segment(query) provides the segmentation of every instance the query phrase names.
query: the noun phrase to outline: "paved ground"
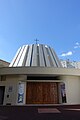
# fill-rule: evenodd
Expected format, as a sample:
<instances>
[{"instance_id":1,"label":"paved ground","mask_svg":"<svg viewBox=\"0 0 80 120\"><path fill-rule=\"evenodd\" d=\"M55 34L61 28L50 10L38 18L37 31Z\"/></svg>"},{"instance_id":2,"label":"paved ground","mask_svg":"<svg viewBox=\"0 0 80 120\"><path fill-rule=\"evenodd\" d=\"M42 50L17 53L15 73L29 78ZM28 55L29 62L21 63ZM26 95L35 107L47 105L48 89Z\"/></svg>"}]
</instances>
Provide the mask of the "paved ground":
<instances>
[{"instance_id":1,"label":"paved ground","mask_svg":"<svg viewBox=\"0 0 80 120\"><path fill-rule=\"evenodd\" d=\"M80 120L80 105L59 105L61 106L55 105L57 106L0 106L0 120Z\"/></svg>"}]
</instances>

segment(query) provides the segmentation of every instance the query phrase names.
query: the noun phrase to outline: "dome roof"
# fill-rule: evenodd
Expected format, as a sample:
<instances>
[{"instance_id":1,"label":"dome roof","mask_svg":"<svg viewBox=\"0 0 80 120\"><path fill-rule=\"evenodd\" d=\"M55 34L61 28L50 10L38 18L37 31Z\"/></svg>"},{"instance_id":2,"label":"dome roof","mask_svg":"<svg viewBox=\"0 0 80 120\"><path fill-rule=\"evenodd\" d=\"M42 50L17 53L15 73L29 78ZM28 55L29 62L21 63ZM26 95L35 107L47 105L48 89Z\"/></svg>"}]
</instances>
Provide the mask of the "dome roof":
<instances>
[{"instance_id":1,"label":"dome roof","mask_svg":"<svg viewBox=\"0 0 80 120\"><path fill-rule=\"evenodd\" d=\"M54 50L50 47L46 45L40 44L34 44L30 45L25 45L19 48L14 58L9 66L10 67L26 66L31 66L29 67L33 66L36 66L41 67L39 66L48 67L61 67L61 64Z\"/></svg>"}]
</instances>

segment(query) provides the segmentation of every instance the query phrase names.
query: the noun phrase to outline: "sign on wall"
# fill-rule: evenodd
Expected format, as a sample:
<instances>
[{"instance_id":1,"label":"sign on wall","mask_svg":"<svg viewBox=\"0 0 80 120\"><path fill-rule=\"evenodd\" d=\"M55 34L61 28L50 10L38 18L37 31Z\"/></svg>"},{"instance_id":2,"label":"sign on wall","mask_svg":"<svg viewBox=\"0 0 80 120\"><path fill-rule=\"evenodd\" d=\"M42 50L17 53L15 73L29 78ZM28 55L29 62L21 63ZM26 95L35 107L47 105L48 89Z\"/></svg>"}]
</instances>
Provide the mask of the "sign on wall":
<instances>
[{"instance_id":1,"label":"sign on wall","mask_svg":"<svg viewBox=\"0 0 80 120\"><path fill-rule=\"evenodd\" d=\"M24 83L19 83L18 92L18 103L23 103L24 97Z\"/></svg>"},{"instance_id":2,"label":"sign on wall","mask_svg":"<svg viewBox=\"0 0 80 120\"><path fill-rule=\"evenodd\" d=\"M8 92L12 92L13 87L11 86L9 86L8 91Z\"/></svg>"},{"instance_id":3,"label":"sign on wall","mask_svg":"<svg viewBox=\"0 0 80 120\"><path fill-rule=\"evenodd\" d=\"M66 99L66 95L65 84L63 84L65 83L61 84L61 93L62 99L62 103L66 103L67 102Z\"/></svg>"}]
</instances>

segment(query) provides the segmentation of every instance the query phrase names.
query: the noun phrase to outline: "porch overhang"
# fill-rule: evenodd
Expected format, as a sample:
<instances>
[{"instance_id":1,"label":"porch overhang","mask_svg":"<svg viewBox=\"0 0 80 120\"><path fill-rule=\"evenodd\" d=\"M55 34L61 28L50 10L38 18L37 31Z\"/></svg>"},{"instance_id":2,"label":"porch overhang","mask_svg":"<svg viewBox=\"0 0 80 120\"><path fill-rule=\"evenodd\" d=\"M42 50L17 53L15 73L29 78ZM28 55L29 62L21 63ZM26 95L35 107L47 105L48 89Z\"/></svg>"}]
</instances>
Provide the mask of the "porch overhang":
<instances>
[{"instance_id":1,"label":"porch overhang","mask_svg":"<svg viewBox=\"0 0 80 120\"><path fill-rule=\"evenodd\" d=\"M47 67L4 67L0 68L0 75L39 75L46 76L44 75L48 76L51 75L49 76L54 75L65 76L63 75L68 76L80 76L80 70L79 69L69 68L61 68Z\"/></svg>"}]
</instances>

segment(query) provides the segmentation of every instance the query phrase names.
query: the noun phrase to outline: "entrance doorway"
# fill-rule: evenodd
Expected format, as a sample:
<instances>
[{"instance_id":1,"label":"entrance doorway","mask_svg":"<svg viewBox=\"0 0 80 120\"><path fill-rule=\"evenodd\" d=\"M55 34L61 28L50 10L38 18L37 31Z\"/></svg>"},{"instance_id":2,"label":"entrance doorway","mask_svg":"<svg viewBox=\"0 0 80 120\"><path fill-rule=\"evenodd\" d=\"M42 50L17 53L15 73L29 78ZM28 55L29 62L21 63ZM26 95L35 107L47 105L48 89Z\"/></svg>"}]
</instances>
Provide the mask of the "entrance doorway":
<instances>
[{"instance_id":1,"label":"entrance doorway","mask_svg":"<svg viewBox=\"0 0 80 120\"><path fill-rule=\"evenodd\" d=\"M4 98L5 86L0 86L0 105L4 104L3 103Z\"/></svg>"},{"instance_id":2,"label":"entrance doorway","mask_svg":"<svg viewBox=\"0 0 80 120\"><path fill-rule=\"evenodd\" d=\"M54 83L44 82L28 82L27 85L26 103L29 104L57 104L58 102L58 84L55 82L56 83L52 82Z\"/></svg>"}]
</instances>

